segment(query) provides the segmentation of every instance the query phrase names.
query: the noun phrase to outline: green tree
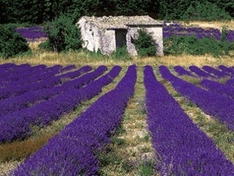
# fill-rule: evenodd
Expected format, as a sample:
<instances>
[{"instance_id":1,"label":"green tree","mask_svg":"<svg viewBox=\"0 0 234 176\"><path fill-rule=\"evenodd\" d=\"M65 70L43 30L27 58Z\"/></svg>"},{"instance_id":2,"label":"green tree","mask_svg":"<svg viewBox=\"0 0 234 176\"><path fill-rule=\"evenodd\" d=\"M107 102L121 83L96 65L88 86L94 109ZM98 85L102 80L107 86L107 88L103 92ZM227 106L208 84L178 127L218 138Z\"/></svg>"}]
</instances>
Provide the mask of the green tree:
<instances>
[{"instance_id":1,"label":"green tree","mask_svg":"<svg viewBox=\"0 0 234 176\"><path fill-rule=\"evenodd\" d=\"M25 39L20 36L20 34L15 31L15 26L10 24L5 25L1 24L0 27L0 34L1 32L0 39L0 57L7 58L24 53L25 52L29 51L29 48Z\"/></svg>"},{"instance_id":2,"label":"green tree","mask_svg":"<svg viewBox=\"0 0 234 176\"><path fill-rule=\"evenodd\" d=\"M80 31L74 22L74 18L70 16L62 14L58 17L58 18L50 22L47 22L46 26L45 24L45 32L46 30L48 36L48 40L49 48L53 48L54 53L55 52L58 52L70 50L75 50L81 48L82 42L80 38Z\"/></svg>"},{"instance_id":3,"label":"green tree","mask_svg":"<svg viewBox=\"0 0 234 176\"><path fill-rule=\"evenodd\" d=\"M180 19L180 18L189 6L192 3L196 1L194 0L189 1L185 0L159 0L159 16L161 19L176 20Z\"/></svg>"}]
</instances>

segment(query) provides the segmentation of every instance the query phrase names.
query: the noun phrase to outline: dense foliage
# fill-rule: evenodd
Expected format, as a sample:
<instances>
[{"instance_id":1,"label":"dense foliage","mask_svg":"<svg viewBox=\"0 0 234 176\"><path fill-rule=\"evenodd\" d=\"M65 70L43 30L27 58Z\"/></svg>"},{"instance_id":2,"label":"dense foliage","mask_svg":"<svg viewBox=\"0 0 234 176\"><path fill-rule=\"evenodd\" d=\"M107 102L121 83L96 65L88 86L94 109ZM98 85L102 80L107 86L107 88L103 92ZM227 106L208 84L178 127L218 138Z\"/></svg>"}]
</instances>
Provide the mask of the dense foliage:
<instances>
[{"instance_id":1,"label":"dense foliage","mask_svg":"<svg viewBox=\"0 0 234 176\"><path fill-rule=\"evenodd\" d=\"M205 38L199 39L194 36L174 36L169 39L165 39L164 42L164 53L167 54L174 54L172 55L184 54L199 55L210 54L214 56L229 55L230 51L234 50L234 46L233 43L229 43L225 41L219 41L213 38Z\"/></svg>"},{"instance_id":2,"label":"dense foliage","mask_svg":"<svg viewBox=\"0 0 234 176\"><path fill-rule=\"evenodd\" d=\"M214 20L231 19L230 15L223 9L221 8L217 5L213 3L206 1L202 2L196 1L195 2L190 4L190 5L187 9L182 15L180 18L186 20L207 20L209 21Z\"/></svg>"},{"instance_id":3,"label":"dense foliage","mask_svg":"<svg viewBox=\"0 0 234 176\"><path fill-rule=\"evenodd\" d=\"M204 19L209 19L212 17L213 20L224 19L229 19L231 15L234 18L234 2L230 0L208 0L204 1L200 0L199 1L191 0L193 1L179 0L172 1L170 0L130 0L126 1L120 0L82 0L60 0L56 1L48 0L14 0L10 1L6 0L2 0L0 3L0 8L1 12L0 17L0 23L7 23L11 22L16 23L33 23L40 24L46 21L50 21L58 17L60 13L69 14L75 15L76 19L84 15L94 15L98 16L107 15L138 15L147 14L153 17L159 17L162 19L181 19L188 18L186 19L194 18L203 20Z\"/></svg>"},{"instance_id":4,"label":"dense foliage","mask_svg":"<svg viewBox=\"0 0 234 176\"><path fill-rule=\"evenodd\" d=\"M98 16L105 15L131 15L151 14L156 15L157 7L158 3L150 0L145 1L141 0L135 1L137 0L122 1L124 0L109 0L111 1L103 0L83 0L85 1L77 0L60 0L56 1L48 0L25 0L21 1L17 0L13 0L9 2L8 0L2 0L0 6L1 10L0 23L16 22L19 23L25 22L32 23L37 23L39 24L45 21L50 21L58 17L60 13L71 14L75 15L77 19L84 15L100 15Z\"/></svg>"},{"instance_id":5,"label":"dense foliage","mask_svg":"<svg viewBox=\"0 0 234 176\"><path fill-rule=\"evenodd\" d=\"M81 48L82 40L81 42L80 31L74 23L74 19L71 17L61 14L58 18L50 22L47 22L46 26L45 24L45 30L48 36L48 42L47 40L46 44L40 45L43 47L49 50L51 50L51 48L54 52L58 52L70 50L75 50Z\"/></svg>"},{"instance_id":6,"label":"dense foliage","mask_svg":"<svg viewBox=\"0 0 234 176\"><path fill-rule=\"evenodd\" d=\"M234 3L230 0L219 0L221 1L207 0L205 1L201 0L197 1L193 0L191 1L181 0L171 1L167 0L165 1L160 1L159 8L159 17L163 19L175 19L192 20L196 19L197 20L215 20L226 19L230 19L230 14L233 18L233 13Z\"/></svg>"},{"instance_id":7,"label":"dense foliage","mask_svg":"<svg viewBox=\"0 0 234 176\"><path fill-rule=\"evenodd\" d=\"M11 57L24 52L29 51L29 48L26 40L22 37L21 37L19 33L15 32L15 26L10 24L6 25L0 25L0 34L1 32L0 39L0 57L5 58ZM2 35L3 34L5 35Z\"/></svg>"}]
</instances>

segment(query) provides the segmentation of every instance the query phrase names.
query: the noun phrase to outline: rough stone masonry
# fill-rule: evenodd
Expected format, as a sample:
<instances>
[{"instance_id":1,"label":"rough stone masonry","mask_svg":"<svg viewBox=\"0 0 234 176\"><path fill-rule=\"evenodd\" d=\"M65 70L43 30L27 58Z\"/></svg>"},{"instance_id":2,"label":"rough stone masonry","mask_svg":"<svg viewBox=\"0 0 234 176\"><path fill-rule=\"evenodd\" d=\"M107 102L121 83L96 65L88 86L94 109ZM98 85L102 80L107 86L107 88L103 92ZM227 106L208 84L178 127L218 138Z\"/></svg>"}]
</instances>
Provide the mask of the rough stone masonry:
<instances>
[{"instance_id":1,"label":"rough stone masonry","mask_svg":"<svg viewBox=\"0 0 234 176\"><path fill-rule=\"evenodd\" d=\"M143 29L152 36L155 42L155 46L157 50L157 55L162 56L163 54L163 23L156 20L148 16L115 16L91 17L85 16L80 18L77 24L81 30L81 35L83 42L83 48L87 48L88 50L97 52L99 49L103 55L109 55L116 50L117 46L118 47L126 46L129 54L133 56L137 56L137 52L133 42L138 36L138 30Z\"/></svg>"}]
</instances>

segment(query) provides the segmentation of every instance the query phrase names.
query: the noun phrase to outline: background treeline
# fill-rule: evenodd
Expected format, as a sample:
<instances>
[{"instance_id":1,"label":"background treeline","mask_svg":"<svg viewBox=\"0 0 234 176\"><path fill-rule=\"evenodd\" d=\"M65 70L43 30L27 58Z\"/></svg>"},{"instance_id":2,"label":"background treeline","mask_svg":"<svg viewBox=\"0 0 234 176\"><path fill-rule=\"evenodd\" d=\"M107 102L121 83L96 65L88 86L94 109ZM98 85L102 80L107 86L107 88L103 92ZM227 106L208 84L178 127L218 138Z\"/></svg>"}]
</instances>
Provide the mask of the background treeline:
<instances>
[{"instance_id":1,"label":"background treeline","mask_svg":"<svg viewBox=\"0 0 234 176\"><path fill-rule=\"evenodd\" d=\"M98 16L107 15L143 15L147 14L154 18L176 20L212 20L229 19L234 17L234 0L193 0L189 1L185 0L114 0L10 0L0 0L0 24L9 23L22 23L39 24L56 19L61 13L72 15L76 18L86 15L94 15Z\"/></svg>"}]
</instances>

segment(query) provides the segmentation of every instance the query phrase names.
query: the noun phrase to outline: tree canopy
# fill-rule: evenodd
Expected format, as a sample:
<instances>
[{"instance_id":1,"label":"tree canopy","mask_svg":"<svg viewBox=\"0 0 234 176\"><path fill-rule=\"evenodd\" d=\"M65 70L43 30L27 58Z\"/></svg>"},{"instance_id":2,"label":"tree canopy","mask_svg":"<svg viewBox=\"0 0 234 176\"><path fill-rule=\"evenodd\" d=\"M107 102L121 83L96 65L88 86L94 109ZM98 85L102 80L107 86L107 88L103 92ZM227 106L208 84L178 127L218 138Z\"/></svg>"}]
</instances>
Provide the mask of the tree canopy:
<instances>
[{"instance_id":1,"label":"tree canopy","mask_svg":"<svg viewBox=\"0 0 234 176\"><path fill-rule=\"evenodd\" d=\"M91 16L92 15L98 16L109 15L149 15L154 18L177 20L181 19L185 17L185 13L190 9L192 4L200 3L205 6L207 2L213 4L218 15L221 11L226 13L230 17L234 17L234 1L230 0L205 0L207 1L200 0L196 1L194 0L190 1L184 0L120 0L10 0L1 0L0 5L0 23L20 23L41 24L47 21L51 21L57 18L61 13L64 14L74 15L77 19L82 16L87 15ZM198 8L203 8L202 11L206 10L203 6L199 6ZM208 9L207 13L211 12ZM195 10L197 7L194 7Z\"/></svg>"}]
</instances>

